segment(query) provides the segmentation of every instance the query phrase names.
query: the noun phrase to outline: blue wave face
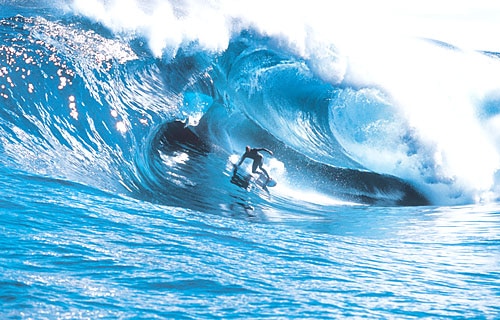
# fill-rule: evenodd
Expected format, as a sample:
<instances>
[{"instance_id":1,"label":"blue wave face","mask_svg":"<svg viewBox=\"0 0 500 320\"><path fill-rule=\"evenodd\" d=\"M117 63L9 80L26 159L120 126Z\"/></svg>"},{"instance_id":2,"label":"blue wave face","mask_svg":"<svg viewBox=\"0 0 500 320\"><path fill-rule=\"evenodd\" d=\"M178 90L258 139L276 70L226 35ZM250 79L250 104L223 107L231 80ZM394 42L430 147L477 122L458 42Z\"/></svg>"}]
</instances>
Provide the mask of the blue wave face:
<instances>
[{"instance_id":1,"label":"blue wave face","mask_svg":"<svg viewBox=\"0 0 500 320\"><path fill-rule=\"evenodd\" d=\"M192 208L217 210L230 204L247 203L248 191L230 183L231 162L242 154L246 145L272 149L275 156L266 158L265 164L279 183L274 192L277 198L269 200L259 190L254 197L276 206L295 201L290 189L318 193L337 200L352 203L394 205L421 205L451 201L472 201L473 196L452 177L446 175L436 156L440 146L427 139L397 105L394 95L379 85L360 85L350 81L331 82L346 76L339 73L328 78L317 73L318 63L299 56L277 39L248 29L233 36L227 48L218 52L208 51L192 44L181 46L173 55L155 56L144 38L115 35L101 25L80 17L64 16L54 20L17 16L3 18L0 23L3 36L0 45L0 93L1 97L0 126L2 162L28 171L71 180L161 203ZM498 114L494 97L483 103L483 119L492 123ZM439 195L446 188L445 197Z\"/></svg>"},{"instance_id":2,"label":"blue wave face","mask_svg":"<svg viewBox=\"0 0 500 320\"><path fill-rule=\"evenodd\" d=\"M93 45L108 41L92 31L87 34L81 29L39 18L25 18L19 16L1 20L2 32L13 36L2 38L0 54L3 66L0 81L2 100L1 134L4 142L2 145L4 161L15 164L26 170L75 180L88 183L96 183L103 187L112 187L115 183L116 171L128 167L121 154L130 152L126 149L130 144L133 138L124 132L129 124L119 105L107 103L113 101L113 91L106 90L111 83L115 68L104 52L91 49Z\"/></svg>"}]
</instances>

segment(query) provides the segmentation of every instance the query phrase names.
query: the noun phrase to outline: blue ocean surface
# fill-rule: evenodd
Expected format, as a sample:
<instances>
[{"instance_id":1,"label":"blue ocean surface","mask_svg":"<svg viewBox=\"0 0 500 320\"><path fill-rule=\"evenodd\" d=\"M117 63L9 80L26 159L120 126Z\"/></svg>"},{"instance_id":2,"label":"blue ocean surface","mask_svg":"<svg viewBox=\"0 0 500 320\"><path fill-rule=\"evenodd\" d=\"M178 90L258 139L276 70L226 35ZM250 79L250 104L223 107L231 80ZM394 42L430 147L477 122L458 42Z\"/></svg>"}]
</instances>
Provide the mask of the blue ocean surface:
<instances>
[{"instance_id":1,"label":"blue ocean surface","mask_svg":"<svg viewBox=\"0 0 500 320\"><path fill-rule=\"evenodd\" d=\"M334 4L335 12L328 11L322 2L277 4L254 1L0 1L0 295L0 319L332 319L347 318L388 319L500 319L500 50L481 27L497 20L498 8L478 8L472 16L460 14L460 8L434 8L428 15L414 7L415 14L395 6L396 16L386 16L389 3ZM247 174L235 175L234 167L248 145L270 149L274 154L264 153L264 165L278 185L267 188ZM477 36L455 35L410 25L423 17L428 25L440 25L429 17L443 17L447 24L466 27ZM380 20L385 22L367 30L354 23ZM244 161L241 171L250 170L251 160ZM482 25L471 24L474 17L481 18ZM396 34L391 23L402 23ZM372 14L358 12L361 4Z\"/></svg>"}]
</instances>

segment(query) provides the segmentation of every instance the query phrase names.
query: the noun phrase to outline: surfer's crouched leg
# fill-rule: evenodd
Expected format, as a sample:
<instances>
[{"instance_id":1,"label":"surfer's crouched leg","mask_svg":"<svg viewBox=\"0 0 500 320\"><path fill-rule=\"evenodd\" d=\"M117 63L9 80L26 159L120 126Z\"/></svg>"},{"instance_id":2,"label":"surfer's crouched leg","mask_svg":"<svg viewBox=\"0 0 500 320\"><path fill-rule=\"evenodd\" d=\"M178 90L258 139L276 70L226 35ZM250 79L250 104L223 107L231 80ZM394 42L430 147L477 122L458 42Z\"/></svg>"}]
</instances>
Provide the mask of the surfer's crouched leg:
<instances>
[{"instance_id":1,"label":"surfer's crouched leg","mask_svg":"<svg viewBox=\"0 0 500 320\"><path fill-rule=\"evenodd\" d=\"M266 183L270 181L268 180L271 180L271 178L267 171L263 168L262 167L260 168L265 175L266 175L267 179Z\"/></svg>"}]
</instances>

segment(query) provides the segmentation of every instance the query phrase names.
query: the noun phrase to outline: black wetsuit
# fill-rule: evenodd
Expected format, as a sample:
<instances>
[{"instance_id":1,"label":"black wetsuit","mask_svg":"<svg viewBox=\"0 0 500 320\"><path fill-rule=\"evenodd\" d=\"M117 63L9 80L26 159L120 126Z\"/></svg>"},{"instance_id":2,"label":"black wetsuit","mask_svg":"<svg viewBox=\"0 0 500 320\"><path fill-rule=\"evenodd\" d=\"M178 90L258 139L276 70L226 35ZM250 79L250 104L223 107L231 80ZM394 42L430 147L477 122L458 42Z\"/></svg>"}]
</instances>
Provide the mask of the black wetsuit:
<instances>
[{"instance_id":1,"label":"black wetsuit","mask_svg":"<svg viewBox=\"0 0 500 320\"><path fill-rule=\"evenodd\" d=\"M252 171L252 173L257 173L257 169L260 169L266 175L269 180L271 178L270 177L268 173L263 167L263 155L258 152L261 151L265 151L271 154L273 153L267 149L263 148L253 148L249 151L245 152L241 158L241 159L237 165L238 166L240 166L246 158L249 158L253 160Z\"/></svg>"}]
</instances>

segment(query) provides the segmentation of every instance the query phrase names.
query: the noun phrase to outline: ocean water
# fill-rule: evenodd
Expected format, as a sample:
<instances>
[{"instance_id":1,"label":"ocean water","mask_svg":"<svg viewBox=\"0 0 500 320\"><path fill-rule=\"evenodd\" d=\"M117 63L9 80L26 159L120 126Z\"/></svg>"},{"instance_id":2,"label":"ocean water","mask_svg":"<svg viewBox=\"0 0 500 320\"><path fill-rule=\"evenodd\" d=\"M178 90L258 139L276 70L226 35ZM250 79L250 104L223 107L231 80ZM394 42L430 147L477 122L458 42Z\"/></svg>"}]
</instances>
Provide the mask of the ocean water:
<instances>
[{"instance_id":1,"label":"ocean water","mask_svg":"<svg viewBox=\"0 0 500 320\"><path fill-rule=\"evenodd\" d=\"M136 319L276 318L291 319L352 318L387 319L496 319L500 317L500 48L494 32L500 7L486 1L450 6L423 3L404 8L389 2L372 3L359 0L349 4L308 1L266 3L259 1L15 1L0 1L0 251L0 319ZM233 168L247 145L272 149L273 155L265 154L264 164L278 185L264 190L256 182L234 179Z\"/></svg>"}]
</instances>

